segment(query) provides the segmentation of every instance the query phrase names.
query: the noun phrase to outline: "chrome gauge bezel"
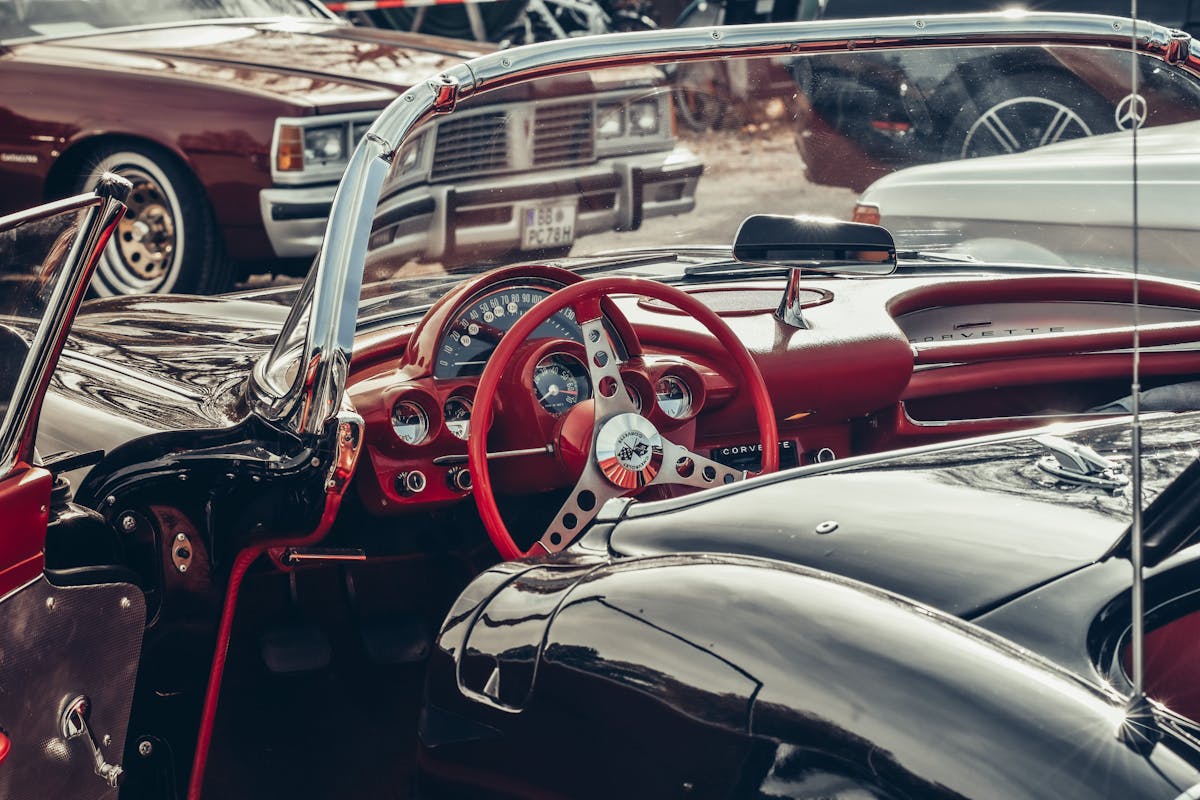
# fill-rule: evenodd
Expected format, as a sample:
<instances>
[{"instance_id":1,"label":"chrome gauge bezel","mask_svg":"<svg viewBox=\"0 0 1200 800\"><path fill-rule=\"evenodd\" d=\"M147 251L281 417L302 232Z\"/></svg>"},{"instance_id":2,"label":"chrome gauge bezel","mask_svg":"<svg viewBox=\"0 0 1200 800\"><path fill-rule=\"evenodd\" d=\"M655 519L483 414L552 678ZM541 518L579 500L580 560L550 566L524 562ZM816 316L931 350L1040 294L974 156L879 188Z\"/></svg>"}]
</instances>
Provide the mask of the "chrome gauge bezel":
<instances>
[{"instance_id":1,"label":"chrome gauge bezel","mask_svg":"<svg viewBox=\"0 0 1200 800\"><path fill-rule=\"evenodd\" d=\"M654 390L655 400L659 410L670 419L679 420L687 418L692 412L694 403L694 395L687 381L677 375L668 373L661 376L654 382ZM677 388L681 394L680 398L664 398L663 384Z\"/></svg>"},{"instance_id":2,"label":"chrome gauge bezel","mask_svg":"<svg viewBox=\"0 0 1200 800\"><path fill-rule=\"evenodd\" d=\"M469 440L470 420L473 409L473 400L465 395L450 395L443 405L443 416L444 424L448 432L457 439L464 441ZM460 408L466 410L466 419L453 419L455 411Z\"/></svg>"},{"instance_id":3,"label":"chrome gauge bezel","mask_svg":"<svg viewBox=\"0 0 1200 800\"><path fill-rule=\"evenodd\" d=\"M429 438L430 430L430 417L423 405L411 398L400 397L395 400L390 411L390 420L393 431L401 442L408 445L420 445ZM402 408L406 409L409 416L416 421L402 424L397 421Z\"/></svg>"}]
</instances>

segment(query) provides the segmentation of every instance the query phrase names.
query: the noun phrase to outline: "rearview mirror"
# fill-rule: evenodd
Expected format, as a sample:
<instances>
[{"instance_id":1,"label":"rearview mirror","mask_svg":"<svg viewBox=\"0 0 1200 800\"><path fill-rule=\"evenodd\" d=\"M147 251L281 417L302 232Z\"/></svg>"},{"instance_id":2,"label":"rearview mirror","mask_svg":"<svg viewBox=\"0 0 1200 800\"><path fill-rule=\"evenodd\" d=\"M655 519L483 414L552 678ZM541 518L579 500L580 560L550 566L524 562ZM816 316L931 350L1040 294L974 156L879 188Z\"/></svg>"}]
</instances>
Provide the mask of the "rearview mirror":
<instances>
[{"instance_id":1,"label":"rearview mirror","mask_svg":"<svg viewBox=\"0 0 1200 800\"><path fill-rule=\"evenodd\" d=\"M735 237L733 256L738 261L752 264L794 267L815 271L873 275L888 274L895 270L897 259L895 242L890 232L881 226L820 217L770 215L751 215L744 220Z\"/></svg>"}]
</instances>

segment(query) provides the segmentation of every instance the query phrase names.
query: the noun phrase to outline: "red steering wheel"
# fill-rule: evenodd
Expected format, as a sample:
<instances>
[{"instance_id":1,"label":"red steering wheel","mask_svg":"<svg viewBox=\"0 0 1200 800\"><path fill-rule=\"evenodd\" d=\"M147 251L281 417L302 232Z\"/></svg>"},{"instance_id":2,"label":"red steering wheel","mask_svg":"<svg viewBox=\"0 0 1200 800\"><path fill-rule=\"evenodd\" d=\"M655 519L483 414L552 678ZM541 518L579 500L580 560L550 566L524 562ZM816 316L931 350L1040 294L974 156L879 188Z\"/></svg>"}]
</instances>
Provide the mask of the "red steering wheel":
<instances>
[{"instance_id":1,"label":"red steering wheel","mask_svg":"<svg viewBox=\"0 0 1200 800\"><path fill-rule=\"evenodd\" d=\"M778 432L766 384L756 363L730 328L717 314L690 295L669 285L643 278L614 276L584 280L561 289L530 308L502 338L484 369L477 388L468 444L468 462L474 485L474 497L486 531L503 558L511 559L560 551L574 540L610 498L635 494L650 485L673 483L707 487L743 480L747 475L665 440L650 421L639 414L621 379L616 351L603 321L600 299L614 293L642 296L665 302L692 316L709 330L728 351L752 398L763 447L762 473L778 470ZM501 380L522 343L540 324L570 305L583 332L589 376L593 388L594 414L589 452L580 478L538 542L525 552L519 549L500 516L487 466L487 436L493 420L493 402Z\"/></svg>"}]
</instances>

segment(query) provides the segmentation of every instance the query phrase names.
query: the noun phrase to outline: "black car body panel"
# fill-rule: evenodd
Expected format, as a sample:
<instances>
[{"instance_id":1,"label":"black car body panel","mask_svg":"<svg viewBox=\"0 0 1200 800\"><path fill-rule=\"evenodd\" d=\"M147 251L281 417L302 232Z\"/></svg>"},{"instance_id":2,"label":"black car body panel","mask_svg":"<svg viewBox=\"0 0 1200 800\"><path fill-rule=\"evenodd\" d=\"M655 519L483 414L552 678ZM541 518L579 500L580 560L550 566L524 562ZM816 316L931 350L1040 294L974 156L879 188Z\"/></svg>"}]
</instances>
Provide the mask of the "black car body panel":
<instances>
[{"instance_id":1,"label":"black car body panel","mask_svg":"<svg viewBox=\"0 0 1200 800\"><path fill-rule=\"evenodd\" d=\"M229 427L247 415L240 407L238 386L255 362L267 351L286 313L286 307L266 303L177 296L173 297L118 298L90 302L74 326L46 401L47 412L39 432L39 448L46 454L62 451L108 450L143 434L176 430Z\"/></svg>"},{"instance_id":2,"label":"black car body panel","mask_svg":"<svg viewBox=\"0 0 1200 800\"><path fill-rule=\"evenodd\" d=\"M862 797L1174 797L1188 784L1198 753L1186 740L1165 738L1149 757L1120 741L1121 699L970 625L862 584L766 559L700 554L628 560L586 571L538 567L516 576L491 573L480 579L480 593L450 613L431 671L422 729L424 778L435 793L491 785L502 796L522 796L531 785L574 797L810 797L816 788L857 789ZM601 771L581 784L582 762L600 752L619 769ZM999 764L986 756L997 747L1009 756ZM526 628L545 630L533 647ZM880 718L911 721L904 725L878 725ZM1046 769L1046 751L1057 754L1055 768Z\"/></svg>"},{"instance_id":3,"label":"black car body panel","mask_svg":"<svg viewBox=\"0 0 1200 800\"><path fill-rule=\"evenodd\" d=\"M653 505L639 507L612 532L611 549L623 557L682 552L724 552L764 557L814 567L883 587L960 617L971 618L1030 588L1053 580L1102 558L1128 524L1129 499L1103 490L1063 485L1037 465L1049 452L1033 440L1022 438L956 450L895 457L861 468L843 467L797 480L782 476L725 490L725 498L689 507L686 501L674 501L679 509L655 513ZM1160 419L1147 424L1147 490L1159 491L1195 459L1180 443L1196 439L1193 417ZM1108 455L1127 446L1128 430L1122 426L1075 432L1074 439ZM747 515L746 492L753 492L755 513Z\"/></svg>"}]
</instances>

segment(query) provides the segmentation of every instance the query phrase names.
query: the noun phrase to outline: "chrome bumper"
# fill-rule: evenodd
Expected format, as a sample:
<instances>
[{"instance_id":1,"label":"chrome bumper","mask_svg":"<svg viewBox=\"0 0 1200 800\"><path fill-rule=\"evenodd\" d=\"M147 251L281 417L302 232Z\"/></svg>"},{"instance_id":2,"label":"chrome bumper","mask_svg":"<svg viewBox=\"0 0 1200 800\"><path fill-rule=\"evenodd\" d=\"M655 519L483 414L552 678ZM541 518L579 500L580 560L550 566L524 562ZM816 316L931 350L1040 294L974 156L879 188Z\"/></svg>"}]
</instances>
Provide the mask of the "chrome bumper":
<instances>
[{"instance_id":1,"label":"chrome bumper","mask_svg":"<svg viewBox=\"0 0 1200 800\"><path fill-rule=\"evenodd\" d=\"M575 237L608 230L636 230L646 218L691 212L703 165L691 151L679 145L672 151L602 159L595 164L444 184L419 184L385 195L380 202L370 242L372 257L457 261L501 255L521 248L521 226L517 209L524 204L577 201ZM323 236L335 185L307 188L271 188L260 192L260 204L265 228L277 258L309 257L317 251Z\"/></svg>"}]
</instances>

